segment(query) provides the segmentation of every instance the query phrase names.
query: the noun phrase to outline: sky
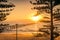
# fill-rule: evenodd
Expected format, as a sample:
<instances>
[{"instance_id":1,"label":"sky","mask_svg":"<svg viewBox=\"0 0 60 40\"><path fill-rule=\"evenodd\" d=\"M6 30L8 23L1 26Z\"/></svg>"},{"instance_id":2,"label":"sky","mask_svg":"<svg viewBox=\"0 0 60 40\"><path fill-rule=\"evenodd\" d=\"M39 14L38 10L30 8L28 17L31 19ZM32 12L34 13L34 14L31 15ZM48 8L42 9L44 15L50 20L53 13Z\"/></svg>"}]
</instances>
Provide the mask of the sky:
<instances>
[{"instance_id":1,"label":"sky","mask_svg":"<svg viewBox=\"0 0 60 40\"><path fill-rule=\"evenodd\" d=\"M12 24L19 23L31 23L33 21L29 18L33 15L36 14L36 10L31 9L34 7L32 4L31 5L29 1L35 1L33 0L9 0L9 2L13 3L15 6L14 10L10 13L11 14L6 17L7 19L4 21L3 22Z\"/></svg>"},{"instance_id":2,"label":"sky","mask_svg":"<svg viewBox=\"0 0 60 40\"><path fill-rule=\"evenodd\" d=\"M36 14L36 10L30 9L34 7L33 5L28 2L31 1L35 1L33 0L10 0L8 1L12 2L15 6L14 10L9 14L11 15L8 15L6 20L2 22L13 24L17 24L15 23L19 24L17 23L21 24L32 23L33 21L29 18L33 15ZM36 31L41 27L42 27L43 24L41 23L37 23L39 24L30 25L26 27L20 28L22 30L26 30L31 31L31 29ZM37 28L37 26L38 26L38 27Z\"/></svg>"},{"instance_id":3,"label":"sky","mask_svg":"<svg viewBox=\"0 0 60 40\"><path fill-rule=\"evenodd\" d=\"M15 6L14 10L10 13L10 15L7 16L7 19L5 21L2 21L6 23L10 23L10 24L28 24L28 23L32 23L33 21L29 18L35 14L36 14L36 10L31 9L34 7L32 4L31 5L29 1L33 1L33 0L13 0L9 2L12 2ZM26 31L27 29L29 31L33 30L33 31L37 31L40 26L43 27L41 26L42 24L41 23L37 23L37 24L29 25L24 27L25 27L19 28L19 30ZM37 26L39 26L37 27ZM41 25L40 24L41 24Z\"/></svg>"},{"instance_id":4,"label":"sky","mask_svg":"<svg viewBox=\"0 0 60 40\"><path fill-rule=\"evenodd\" d=\"M33 5L29 3L31 2L28 2L31 0L9 0L9 2L12 2L15 6L14 10L9 14L11 15L8 15L6 20L3 22L10 23L30 23L32 21L28 18L31 16L36 13L36 11L31 9L32 7L33 9Z\"/></svg>"}]
</instances>

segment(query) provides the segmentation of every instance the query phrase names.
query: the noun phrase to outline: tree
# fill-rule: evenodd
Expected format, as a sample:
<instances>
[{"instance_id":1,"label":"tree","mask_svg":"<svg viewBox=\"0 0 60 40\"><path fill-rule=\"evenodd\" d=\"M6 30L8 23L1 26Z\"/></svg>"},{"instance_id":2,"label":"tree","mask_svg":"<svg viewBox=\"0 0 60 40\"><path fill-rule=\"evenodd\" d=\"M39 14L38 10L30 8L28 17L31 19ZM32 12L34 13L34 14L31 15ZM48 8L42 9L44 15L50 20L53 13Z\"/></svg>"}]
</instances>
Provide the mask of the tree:
<instances>
[{"instance_id":1,"label":"tree","mask_svg":"<svg viewBox=\"0 0 60 40\"><path fill-rule=\"evenodd\" d=\"M50 30L51 33L50 34L51 35L51 40L54 40L54 38L58 37L59 36L59 33L58 33L54 31L56 27L54 27L54 23L55 21L60 20L59 16L60 17L60 12L59 13L60 9L56 9L56 10L54 10L54 7L60 4L60 0L35 0L36 2L33 3L31 0L30 3L34 5L39 5L39 6L36 6L33 9L39 10L38 11L42 11L42 12L45 11L46 12L46 15L48 14L50 14L50 18L46 16L46 17L44 17L45 19L50 19L50 20L43 20L42 22L44 22L44 23L48 23L47 25L43 25L46 26L46 28L48 28ZM48 33L47 31L43 31L43 32ZM38 15L35 15L38 16L39 14L37 13ZM42 31L42 30L39 30L39 31ZM43 6L40 6L43 5ZM54 36L54 35L56 35ZM48 24L49 24L49 25Z\"/></svg>"},{"instance_id":2,"label":"tree","mask_svg":"<svg viewBox=\"0 0 60 40\"><path fill-rule=\"evenodd\" d=\"M9 1L5 0L0 0L0 2L4 2L2 3L0 3L0 33L4 31L5 28L4 25L7 26L1 22L6 20L6 16L8 16L11 10L12 11L14 9L15 5L13 4L8 3L10 4L6 3Z\"/></svg>"}]
</instances>

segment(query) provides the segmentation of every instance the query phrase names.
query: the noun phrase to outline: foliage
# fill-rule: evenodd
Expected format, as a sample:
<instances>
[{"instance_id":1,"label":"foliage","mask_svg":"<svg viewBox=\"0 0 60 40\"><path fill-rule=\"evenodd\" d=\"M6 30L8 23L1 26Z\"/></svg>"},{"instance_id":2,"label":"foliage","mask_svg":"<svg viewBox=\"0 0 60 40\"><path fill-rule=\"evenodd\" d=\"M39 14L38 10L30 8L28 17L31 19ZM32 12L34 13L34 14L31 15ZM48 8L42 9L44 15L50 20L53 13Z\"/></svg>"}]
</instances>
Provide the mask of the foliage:
<instances>
[{"instance_id":1,"label":"foliage","mask_svg":"<svg viewBox=\"0 0 60 40\"><path fill-rule=\"evenodd\" d=\"M42 11L42 12L45 11L47 16L47 13L50 14L50 16L52 16L53 19L52 21L53 21L53 30L54 32L53 33L55 34L55 37L58 37L59 36L59 33L56 32L56 30L55 31L54 30L56 27L54 26L56 21L59 21L60 20L60 9L56 9L56 10L54 10L54 7L60 4L60 0L52 0L52 3L51 0L35 0L36 2L32 2L32 1L30 1L31 4L36 5L33 9L39 10L38 11ZM50 23L52 22L50 20L44 20L42 21L43 23L47 23L47 25L43 25L45 27L41 30L41 29L39 29L39 32L44 32L50 34L51 31L51 24ZM51 15L51 6L52 6L52 8L53 10L52 11L53 14ZM48 17L44 17L44 19L48 18L47 19L52 19ZM53 4L51 5L51 3ZM37 14L36 16L38 16ZM45 29L47 29L46 31ZM38 13L37 13L38 14ZM40 15L40 14L39 14ZM39 34L38 34L39 35ZM58 35L57 35L58 34Z\"/></svg>"}]
</instances>

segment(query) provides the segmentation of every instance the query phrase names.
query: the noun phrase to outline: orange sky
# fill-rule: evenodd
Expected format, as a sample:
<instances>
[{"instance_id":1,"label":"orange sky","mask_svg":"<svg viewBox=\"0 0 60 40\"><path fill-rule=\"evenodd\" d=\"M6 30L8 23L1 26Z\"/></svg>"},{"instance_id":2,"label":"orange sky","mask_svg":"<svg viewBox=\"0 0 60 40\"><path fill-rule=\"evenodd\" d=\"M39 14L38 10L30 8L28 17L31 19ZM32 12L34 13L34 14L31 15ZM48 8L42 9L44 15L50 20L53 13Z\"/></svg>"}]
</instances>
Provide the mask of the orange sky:
<instances>
[{"instance_id":1,"label":"orange sky","mask_svg":"<svg viewBox=\"0 0 60 40\"><path fill-rule=\"evenodd\" d=\"M27 24L30 20L29 21L29 17L35 13L36 13L36 11L31 9L32 8L33 8L32 4L29 3L30 0L12 0L11 2L15 4L16 7L14 9L9 16L8 15L6 21L10 23L14 22L13 23L25 22L25 20ZM23 20L24 20L24 21L23 22Z\"/></svg>"},{"instance_id":2,"label":"orange sky","mask_svg":"<svg viewBox=\"0 0 60 40\"><path fill-rule=\"evenodd\" d=\"M31 1L35 1L33 0L11 0L12 3L14 3L16 7L14 9L9 16L8 15L6 21L9 23L21 23L19 22L24 23L28 23L32 21L33 20L29 21L31 20L29 19L32 15L36 13L36 10L32 10L31 8L33 8L33 5L28 2Z\"/></svg>"}]
</instances>

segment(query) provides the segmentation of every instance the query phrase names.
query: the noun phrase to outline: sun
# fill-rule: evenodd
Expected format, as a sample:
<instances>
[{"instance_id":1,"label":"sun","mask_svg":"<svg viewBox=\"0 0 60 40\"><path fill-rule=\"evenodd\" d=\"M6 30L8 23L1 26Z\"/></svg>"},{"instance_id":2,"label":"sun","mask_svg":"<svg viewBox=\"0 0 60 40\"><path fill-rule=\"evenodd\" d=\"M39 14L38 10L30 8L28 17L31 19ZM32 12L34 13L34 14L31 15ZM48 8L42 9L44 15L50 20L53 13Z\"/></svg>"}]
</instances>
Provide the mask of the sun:
<instances>
[{"instance_id":1,"label":"sun","mask_svg":"<svg viewBox=\"0 0 60 40\"><path fill-rule=\"evenodd\" d=\"M31 19L36 22L42 20L43 18L44 17L40 15L38 16L32 16L32 18Z\"/></svg>"},{"instance_id":2,"label":"sun","mask_svg":"<svg viewBox=\"0 0 60 40\"><path fill-rule=\"evenodd\" d=\"M33 16L32 19L33 21L37 21L40 20L39 17L40 16Z\"/></svg>"}]
</instances>

